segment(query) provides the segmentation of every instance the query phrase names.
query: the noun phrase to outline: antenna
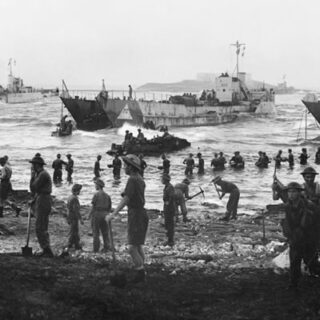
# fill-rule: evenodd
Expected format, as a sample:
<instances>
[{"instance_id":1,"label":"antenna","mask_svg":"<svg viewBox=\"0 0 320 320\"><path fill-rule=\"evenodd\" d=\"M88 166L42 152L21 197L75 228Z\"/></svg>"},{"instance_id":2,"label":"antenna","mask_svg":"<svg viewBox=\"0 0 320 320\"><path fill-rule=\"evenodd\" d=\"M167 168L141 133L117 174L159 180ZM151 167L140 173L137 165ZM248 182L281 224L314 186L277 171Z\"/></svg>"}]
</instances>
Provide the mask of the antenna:
<instances>
[{"instance_id":1,"label":"antenna","mask_svg":"<svg viewBox=\"0 0 320 320\"><path fill-rule=\"evenodd\" d=\"M239 41L235 41L237 42L233 44L231 44L231 46L235 46L236 48L237 62L236 66L237 72L237 78L239 78L239 56L241 48L241 47L245 47L246 44L244 43L239 43Z\"/></svg>"}]
</instances>

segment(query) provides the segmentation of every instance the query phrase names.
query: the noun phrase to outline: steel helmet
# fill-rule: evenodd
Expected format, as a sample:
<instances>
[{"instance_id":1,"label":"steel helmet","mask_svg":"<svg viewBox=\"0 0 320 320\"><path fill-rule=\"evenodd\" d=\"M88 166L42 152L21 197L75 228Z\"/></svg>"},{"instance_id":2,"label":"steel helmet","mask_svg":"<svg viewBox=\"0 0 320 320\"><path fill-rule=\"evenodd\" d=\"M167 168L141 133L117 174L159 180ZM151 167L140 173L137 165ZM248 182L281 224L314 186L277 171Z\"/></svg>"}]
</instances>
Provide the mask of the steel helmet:
<instances>
[{"instance_id":1,"label":"steel helmet","mask_svg":"<svg viewBox=\"0 0 320 320\"><path fill-rule=\"evenodd\" d=\"M132 166L140 171L141 171L141 162L140 158L133 154L129 154L127 155L122 157L123 161L127 164Z\"/></svg>"},{"instance_id":2,"label":"steel helmet","mask_svg":"<svg viewBox=\"0 0 320 320\"><path fill-rule=\"evenodd\" d=\"M307 169L306 167L302 173L301 173L302 175L311 174L318 175L318 174L315 169L311 167L307 167Z\"/></svg>"},{"instance_id":3,"label":"steel helmet","mask_svg":"<svg viewBox=\"0 0 320 320\"><path fill-rule=\"evenodd\" d=\"M36 157L32 157L34 158L28 162L30 163L43 165L47 165L46 164L43 159L43 158L39 156L34 156Z\"/></svg>"},{"instance_id":4,"label":"steel helmet","mask_svg":"<svg viewBox=\"0 0 320 320\"><path fill-rule=\"evenodd\" d=\"M296 182L292 182L288 184L285 188L285 190L294 189L301 191L305 189L298 183Z\"/></svg>"}]
</instances>

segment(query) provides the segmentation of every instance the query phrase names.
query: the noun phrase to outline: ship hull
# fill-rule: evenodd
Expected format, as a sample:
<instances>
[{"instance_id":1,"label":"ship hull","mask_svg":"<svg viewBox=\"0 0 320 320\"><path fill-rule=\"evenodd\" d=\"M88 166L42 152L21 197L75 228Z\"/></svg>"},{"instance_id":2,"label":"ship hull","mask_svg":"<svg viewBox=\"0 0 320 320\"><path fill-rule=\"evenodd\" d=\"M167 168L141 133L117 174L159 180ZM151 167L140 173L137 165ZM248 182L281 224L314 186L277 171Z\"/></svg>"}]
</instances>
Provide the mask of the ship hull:
<instances>
[{"instance_id":1,"label":"ship hull","mask_svg":"<svg viewBox=\"0 0 320 320\"><path fill-rule=\"evenodd\" d=\"M302 100L302 101L308 110L313 116L320 125L320 101L310 101Z\"/></svg>"},{"instance_id":2,"label":"ship hull","mask_svg":"<svg viewBox=\"0 0 320 320\"><path fill-rule=\"evenodd\" d=\"M60 97L64 105L75 121L77 126L77 129L87 131L93 131L107 128L112 127L112 123L104 112L103 108L99 105L97 101L93 100L87 100L76 98L66 98Z\"/></svg>"},{"instance_id":3,"label":"ship hull","mask_svg":"<svg viewBox=\"0 0 320 320\"><path fill-rule=\"evenodd\" d=\"M4 102L8 103L9 104L13 104L26 103L35 102L41 100L43 97L41 93L42 92L29 92L25 93L9 93L4 95L3 98Z\"/></svg>"},{"instance_id":4,"label":"ship hull","mask_svg":"<svg viewBox=\"0 0 320 320\"><path fill-rule=\"evenodd\" d=\"M163 126L172 127L214 126L229 123L235 121L240 113L253 113L258 108L249 103L241 105L231 106L211 106L207 105L193 106L188 106L181 104L166 103L153 101L146 101L111 99L98 95L96 100L85 100L74 98L61 98L66 107L76 121L78 130L89 130L83 124L84 117L90 117L98 109L100 115L104 120L100 122L103 127L121 127L124 123L128 123L139 126L147 126L151 128L158 128ZM93 123L90 130L94 130L101 129L97 123Z\"/></svg>"}]
</instances>

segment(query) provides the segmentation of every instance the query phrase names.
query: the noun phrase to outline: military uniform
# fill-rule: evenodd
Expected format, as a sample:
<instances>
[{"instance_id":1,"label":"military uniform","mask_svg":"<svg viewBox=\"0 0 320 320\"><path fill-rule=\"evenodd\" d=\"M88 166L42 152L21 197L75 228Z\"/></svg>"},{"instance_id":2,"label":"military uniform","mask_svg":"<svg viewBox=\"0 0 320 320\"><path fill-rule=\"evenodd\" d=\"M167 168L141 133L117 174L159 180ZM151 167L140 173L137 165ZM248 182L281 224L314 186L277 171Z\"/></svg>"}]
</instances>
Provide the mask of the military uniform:
<instances>
[{"instance_id":1,"label":"military uniform","mask_svg":"<svg viewBox=\"0 0 320 320\"><path fill-rule=\"evenodd\" d=\"M204 159L200 158L199 157L198 170L198 174L204 174Z\"/></svg>"},{"instance_id":2,"label":"military uniform","mask_svg":"<svg viewBox=\"0 0 320 320\"><path fill-rule=\"evenodd\" d=\"M74 163L73 159L69 158L68 157L68 161L66 166L66 170L68 175L67 176L67 181L71 183L72 182L72 178Z\"/></svg>"},{"instance_id":3,"label":"military uniform","mask_svg":"<svg viewBox=\"0 0 320 320\"><path fill-rule=\"evenodd\" d=\"M165 227L167 231L168 245L173 245L174 243L174 227L175 205L175 190L171 183L168 183L164 188L163 193L163 197L164 205L163 209L164 215Z\"/></svg>"},{"instance_id":4,"label":"military uniform","mask_svg":"<svg viewBox=\"0 0 320 320\"><path fill-rule=\"evenodd\" d=\"M311 273L318 274L319 272L319 265L317 261L317 241L318 239L314 206L301 197L297 205L293 205L289 200L284 209L286 213L285 218L282 222L283 232L289 241L290 273L291 285L296 286L301 274L301 261L303 260Z\"/></svg>"},{"instance_id":5,"label":"military uniform","mask_svg":"<svg viewBox=\"0 0 320 320\"><path fill-rule=\"evenodd\" d=\"M56 183L61 182L62 180L62 165L67 163L64 162L64 161L59 158L58 158L54 160L52 164L52 168L54 169L53 176L53 182Z\"/></svg>"},{"instance_id":6,"label":"military uniform","mask_svg":"<svg viewBox=\"0 0 320 320\"><path fill-rule=\"evenodd\" d=\"M231 216L231 218L235 219L237 218L237 214L238 204L240 196L240 192L237 186L234 184L230 182L221 180L218 184L220 186L222 193L230 193L230 195L226 208L227 209L226 214L224 218L225 220L229 220Z\"/></svg>"},{"instance_id":7,"label":"military uniform","mask_svg":"<svg viewBox=\"0 0 320 320\"><path fill-rule=\"evenodd\" d=\"M76 250L81 248L80 244L79 227L79 220L81 220L80 211L80 203L78 197L73 194L68 198L67 202L68 216L68 222L70 226L69 238L68 247L71 248L74 244Z\"/></svg>"},{"instance_id":8,"label":"military uniform","mask_svg":"<svg viewBox=\"0 0 320 320\"><path fill-rule=\"evenodd\" d=\"M113 161L112 165L113 167L113 172L114 178L120 178L120 173L122 165L122 163L120 159L119 158L115 158Z\"/></svg>"},{"instance_id":9,"label":"military uniform","mask_svg":"<svg viewBox=\"0 0 320 320\"><path fill-rule=\"evenodd\" d=\"M164 160L163 158L163 163L162 167L163 169L163 173L168 174L169 174L170 168L170 162L166 157Z\"/></svg>"},{"instance_id":10,"label":"military uniform","mask_svg":"<svg viewBox=\"0 0 320 320\"><path fill-rule=\"evenodd\" d=\"M36 234L40 245L43 250L50 248L50 243L48 230L49 216L51 212L52 201L51 197L52 187L52 182L51 178L49 174L45 169L41 169L35 176L33 181L31 185L31 189L35 192L35 196L34 211L36 218Z\"/></svg>"},{"instance_id":11,"label":"military uniform","mask_svg":"<svg viewBox=\"0 0 320 320\"><path fill-rule=\"evenodd\" d=\"M93 234L93 251L98 253L100 246L100 230L102 235L104 244L104 249L107 250L110 248L108 228L107 223L104 217L110 212L112 204L111 203L111 199L108 194L101 189L96 192L93 197L92 202L92 214L91 219Z\"/></svg>"},{"instance_id":12,"label":"military uniform","mask_svg":"<svg viewBox=\"0 0 320 320\"><path fill-rule=\"evenodd\" d=\"M94 174L96 178L99 178L100 176L100 170L101 172L100 166L100 162L98 159L95 163L94 168Z\"/></svg>"},{"instance_id":13,"label":"military uniform","mask_svg":"<svg viewBox=\"0 0 320 320\"><path fill-rule=\"evenodd\" d=\"M183 162L183 164L186 164L185 175L191 175L193 174L193 170L195 163L193 158L189 157L190 158L186 158Z\"/></svg>"},{"instance_id":14,"label":"military uniform","mask_svg":"<svg viewBox=\"0 0 320 320\"><path fill-rule=\"evenodd\" d=\"M189 198L189 189L188 184L181 182L183 183L179 183L174 186L175 192L175 210L176 218L178 218L179 212L179 207L180 205L181 212L184 220L186 220L187 214L186 202L185 198Z\"/></svg>"},{"instance_id":15,"label":"military uniform","mask_svg":"<svg viewBox=\"0 0 320 320\"><path fill-rule=\"evenodd\" d=\"M145 183L140 174L136 173L132 173L128 179L124 193L124 195L128 197L129 200L127 205L128 209L128 245L134 245L138 246L144 244L149 220L146 210L144 208L145 200L144 196L145 188Z\"/></svg>"}]
</instances>

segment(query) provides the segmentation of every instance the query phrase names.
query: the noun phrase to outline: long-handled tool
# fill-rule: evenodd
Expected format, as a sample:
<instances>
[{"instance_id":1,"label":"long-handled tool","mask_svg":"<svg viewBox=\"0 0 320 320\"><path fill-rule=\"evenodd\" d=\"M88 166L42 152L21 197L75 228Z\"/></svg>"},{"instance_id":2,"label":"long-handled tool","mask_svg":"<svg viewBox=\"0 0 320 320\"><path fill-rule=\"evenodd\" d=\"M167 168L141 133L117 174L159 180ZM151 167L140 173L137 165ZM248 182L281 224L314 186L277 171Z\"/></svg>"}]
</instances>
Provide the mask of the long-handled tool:
<instances>
[{"instance_id":1,"label":"long-handled tool","mask_svg":"<svg viewBox=\"0 0 320 320\"><path fill-rule=\"evenodd\" d=\"M221 197L218 187L217 189L217 185L214 183L215 188L219 198L221 201Z\"/></svg>"},{"instance_id":2,"label":"long-handled tool","mask_svg":"<svg viewBox=\"0 0 320 320\"><path fill-rule=\"evenodd\" d=\"M110 243L112 251L112 264L113 270L110 275L110 281L111 285L121 288L125 287L125 286L127 283L126 275L124 273L117 270L116 269L116 263L115 250L113 238L113 234L112 229L111 222L109 222L107 223L109 231Z\"/></svg>"},{"instance_id":3,"label":"long-handled tool","mask_svg":"<svg viewBox=\"0 0 320 320\"><path fill-rule=\"evenodd\" d=\"M188 200L189 200L201 194L202 194L203 198L205 198L204 191L200 186L199 189L200 187L200 192L199 192L188 198Z\"/></svg>"},{"instance_id":4,"label":"long-handled tool","mask_svg":"<svg viewBox=\"0 0 320 320\"><path fill-rule=\"evenodd\" d=\"M31 213L31 206L29 206L28 211L28 215L27 232L27 239L26 246L21 248L22 250L22 254L24 257L28 257L32 256L32 248L30 247L29 246L30 231Z\"/></svg>"}]
</instances>

